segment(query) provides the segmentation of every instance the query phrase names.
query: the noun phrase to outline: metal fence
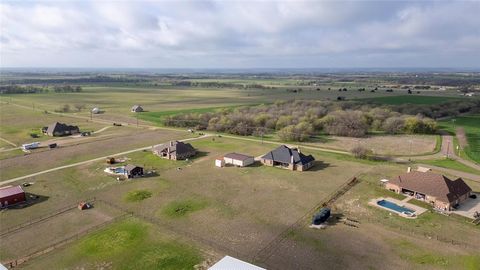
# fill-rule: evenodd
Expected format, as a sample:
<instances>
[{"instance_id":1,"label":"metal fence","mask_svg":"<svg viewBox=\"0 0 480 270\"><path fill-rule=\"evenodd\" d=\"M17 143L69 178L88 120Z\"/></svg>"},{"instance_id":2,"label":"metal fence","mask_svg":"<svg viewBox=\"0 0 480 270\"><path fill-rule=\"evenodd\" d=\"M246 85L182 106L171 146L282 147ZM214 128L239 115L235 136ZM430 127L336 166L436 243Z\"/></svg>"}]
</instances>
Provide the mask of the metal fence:
<instances>
[{"instance_id":1,"label":"metal fence","mask_svg":"<svg viewBox=\"0 0 480 270\"><path fill-rule=\"evenodd\" d=\"M57 216L61 214L69 211L77 207L78 207L78 203L75 203L56 210L43 216L24 222L21 224L4 229L2 229L0 233L0 237L4 236L11 233L24 229L32 225L46 221L53 217ZM96 198L93 198L85 200L87 202L94 202Z\"/></svg>"},{"instance_id":2,"label":"metal fence","mask_svg":"<svg viewBox=\"0 0 480 270\"><path fill-rule=\"evenodd\" d=\"M82 231L67 238L63 239L48 246L40 249L25 256L21 258L5 262L2 263L8 268L11 269L26 263L30 260L39 256L43 255L63 246L80 238L91 232L96 231L110 224L126 218L132 216L129 214L123 214L112 219Z\"/></svg>"},{"instance_id":3,"label":"metal fence","mask_svg":"<svg viewBox=\"0 0 480 270\"><path fill-rule=\"evenodd\" d=\"M355 176L348 181L333 192L308 211L294 223L278 235L272 240L259 252L252 259L257 262L266 261L275 251L278 247L280 243L284 241L291 232L301 227L306 224L313 213L322 207L330 205L354 186L358 183L358 178Z\"/></svg>"}]
</instances>

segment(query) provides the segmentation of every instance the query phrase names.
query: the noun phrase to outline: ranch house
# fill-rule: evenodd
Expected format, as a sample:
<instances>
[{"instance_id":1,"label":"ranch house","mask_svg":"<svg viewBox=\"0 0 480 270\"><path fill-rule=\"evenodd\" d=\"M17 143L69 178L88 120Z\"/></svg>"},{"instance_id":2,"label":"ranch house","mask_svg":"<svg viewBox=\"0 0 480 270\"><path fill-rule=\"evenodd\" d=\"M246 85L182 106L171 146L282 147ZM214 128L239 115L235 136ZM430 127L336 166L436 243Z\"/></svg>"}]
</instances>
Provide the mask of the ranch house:
<instances>
[{"instance_id":1,"label":"ranch house","mask_svg":"<svg viewBox=\"0 0 480 270\"><path fill-rule=\"evenodd\" d=\"M290 170L304 171L310 169L313 165L315 160L312 155L305 155L301 153L299 149L295 148L290 148L285 145L282 145L274 150L262 156L260 160L262 164L269 166L273 166Z\"/></svg>"},{"instance_id":2,"label":"ranch house","mask_svg":"<svg viewBox=\"0 0 480 270\"><path fill-rule=\"evenodd\" d=\"M173 160L183 160L193 156L196 154L196 151L191 144L178 141L171 141L161 145L153 146L153 153L158 156L168 159Z\"/></svg>"},{"instance_id":3,"label":"ranch house","mask_svg":"<svg viewBox=\"0 0 480 270\"><path fill-rule=\"evenodd\" d=\"M400 194L411 196L416 199L430 203L435 208L445 211L449 211L456 208L460 204L466 200L471 195L472 189L460 178L452 180L443 175L437 174L430 172L422 172L414 171L396 177L390 180L385 184L385 188Z\"/></svg>"}]
</instances>

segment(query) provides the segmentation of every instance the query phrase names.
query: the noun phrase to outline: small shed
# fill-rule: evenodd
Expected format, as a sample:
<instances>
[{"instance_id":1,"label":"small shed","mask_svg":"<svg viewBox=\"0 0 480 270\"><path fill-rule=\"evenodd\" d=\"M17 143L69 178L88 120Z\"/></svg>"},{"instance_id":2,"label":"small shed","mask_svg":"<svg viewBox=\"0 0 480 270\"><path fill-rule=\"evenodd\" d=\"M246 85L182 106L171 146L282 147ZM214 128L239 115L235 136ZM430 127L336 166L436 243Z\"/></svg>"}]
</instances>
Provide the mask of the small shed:
<instances>
[{"instance_id":1,"label":"small shed","mask_svg":"<svg viewBox=\"0 0 480 270\"><path fill-rule=\"evenodd\" d=\"M132 178L139 177L143 176L144 172L144 171L143 167L138 166L130 164L129 164L127 165L126 165L124 169L125 169L125 174L126 174L128 178Z\"/></svg>"},{"instance_id":2,"label":"small shed","mask_svg":"<svg viewBox=\"0 0 480 270\"><path fill-rule=\"evenodd\" d=\"M142 107L139 105L135 105L131 108L131 112L142 112L144 111Z\"/></svg>"},{"instance_id":3,"label":"small shed","mask_svg":"<svg viewBox=\"0 0 480 270\"><path fill-rule=\"evenodd\" d=\"M230 164L235 166L244 167L248 166L254 163L254 157L237 153L228 153L230 154L226 154L224 157L225 164Z\"/></svg>"},{"instance_id":4,"label":"small shed","mask_svg":"<svg viewBox=\"0 0 480 270\"><path fill-rule=\"evenodd\" d=\"M21 186L5 186L0 188L0 208L8 207L9 206L24 202L26 201L26 198L25 193Z\"/></svg>"},{"instance_id":5,"label":"small shed","mask_svg":"<svg viewBox=\"0 0 480 270\"><path fill-rule=\"evenodd\" d=\"M223 167L225 166L225 162L223 157L219 158L218 157L215 161L215 166L218 167Z\"/></svg>"},{"instance_id":6,"label":"small shed","mask_svg":"<svg viewBox=\"0 0 480 270\"><path fill-rule=\"evenodd\" d=\"M99 114L100 112L100 108L96 107L94 108L90 111L94 114Z\"/></svg>"}]
</instances>

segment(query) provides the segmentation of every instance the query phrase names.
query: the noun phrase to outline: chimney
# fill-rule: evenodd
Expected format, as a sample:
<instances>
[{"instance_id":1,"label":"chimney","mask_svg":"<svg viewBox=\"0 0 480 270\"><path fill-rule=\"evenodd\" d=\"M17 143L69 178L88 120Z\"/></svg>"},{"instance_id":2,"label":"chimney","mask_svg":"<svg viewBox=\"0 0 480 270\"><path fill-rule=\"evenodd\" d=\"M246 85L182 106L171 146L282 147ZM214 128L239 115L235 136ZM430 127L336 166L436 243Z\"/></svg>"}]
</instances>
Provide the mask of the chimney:
<instances>
[{"instance_id":1,"label":"chimney","mask_svg":"<svg viewBox=\"0 0 480 270\"><path fill-rule=\"evenodd\" d=\"M411 171L411 167L408 167L407 169L407 173L410 173Z\"/></svg>"}]
</instances>

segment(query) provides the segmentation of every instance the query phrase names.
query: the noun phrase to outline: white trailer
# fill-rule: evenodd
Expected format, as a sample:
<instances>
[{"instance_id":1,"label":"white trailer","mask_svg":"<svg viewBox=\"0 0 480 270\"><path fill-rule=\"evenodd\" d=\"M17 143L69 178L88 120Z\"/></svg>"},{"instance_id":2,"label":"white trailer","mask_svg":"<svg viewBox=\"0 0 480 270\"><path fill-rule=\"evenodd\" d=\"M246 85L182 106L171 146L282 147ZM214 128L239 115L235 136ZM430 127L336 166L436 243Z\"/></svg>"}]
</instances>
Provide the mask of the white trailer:
<instances>
[{"instance_id":1,"label":"white trailer","mask_svg":"<svg viewBox=\"0 0 480 270\"><path fill-rule=\"evenodd\" d=\"M32 142L34 143L24 144L22 145L22 149L25 151L38 148L39 146L40 148L40 143L38 142Z\"/></svg>"}]
</instances>

